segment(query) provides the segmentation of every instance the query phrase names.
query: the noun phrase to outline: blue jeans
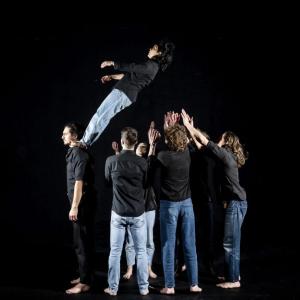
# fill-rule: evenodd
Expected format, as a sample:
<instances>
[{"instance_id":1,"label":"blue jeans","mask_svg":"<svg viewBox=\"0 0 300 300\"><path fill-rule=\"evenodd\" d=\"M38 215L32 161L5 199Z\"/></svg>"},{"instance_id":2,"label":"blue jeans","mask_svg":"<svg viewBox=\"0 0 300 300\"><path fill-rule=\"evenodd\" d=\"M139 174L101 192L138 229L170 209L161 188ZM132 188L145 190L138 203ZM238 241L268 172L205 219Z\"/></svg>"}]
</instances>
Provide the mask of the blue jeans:
<instances>
[{"instance_id":1,"label":"blue jeans","mask_svg":"<svg viewBox=\"0 0 300 300\"><path fill-rule=\"evenodd\" d=\"M119 284L120 276L120 260L124 242L125 232L126 229L129 225L134 243L135 252L137 253L137 279L139 287L140 293L148 289L148 270L146 248L146 230L145 215L143 214L138 217L124 217L120 216L113 211L112 211L111 215L110 238L110 252L109 259L108 282L109 286L112 291L117 292Z\"/></svg>"},{"instance_id":2,"label":"blue jeans","mask_svg":"<svg viewBox=\"0 0 300 300\"><path fill-rule=\"evenodd\" d=\"M245 216L247 211L247 201L239 201L233 200L229 202L228 206L225 211L225 219L224 238L223 245L225 252L225 277L226 281L230 282L234 282L239 281L240 271L240 249L241 231L241 227Z\"/></svg>"},{"instance_id":3,"label":"blue jeans","mask_svg":"<svg viewBox=\"0 0 300 300\"><path fill-rule=\"evenodd\" d=\"M98 139L113 117L122 110L127 107L132 103L129 99L126 94L121 91L117 89L113 89L109 95L105 99L101 104L93 116L88 125L81 140L81 141L88 146L90 146Z\"/></svg>"},{"instance_id":4,"label":"blue jeans","mask_svg":"<svg viewBox=\"0 0 300 300\"><path fill-rule=\"evenodd\" d=\"M155 247L153 239L153 227L154 229L156 210L151 210L153 211L149 211L145 212L146 225L147 237L146 248L148 260L148 265L151 266L155 249ZM125 248L126 254L127 266L133 266L135 263L135 252L133 240L131 232L129 226L127 229L127 239Z\"/></svg>"},{"instance_id":5,"label":"blue jeans","mask_svg":"<svg viewBox=\"0 0 300 300\"><path fill-rule=\"evenodd\" d=\"M175 288L174 267L174 263L176 236L176 230L179 216L182 218L182 227L181 229L182 241L184 252L184 257L186 265L188 278L190 286L198 284L198 269L195 239L195 221L193 207L191 198L178 202L163 200L160 201L160 223L161 237L162 257L165 283L165 287L170 288Z\"/></svg>"}]
</instances>

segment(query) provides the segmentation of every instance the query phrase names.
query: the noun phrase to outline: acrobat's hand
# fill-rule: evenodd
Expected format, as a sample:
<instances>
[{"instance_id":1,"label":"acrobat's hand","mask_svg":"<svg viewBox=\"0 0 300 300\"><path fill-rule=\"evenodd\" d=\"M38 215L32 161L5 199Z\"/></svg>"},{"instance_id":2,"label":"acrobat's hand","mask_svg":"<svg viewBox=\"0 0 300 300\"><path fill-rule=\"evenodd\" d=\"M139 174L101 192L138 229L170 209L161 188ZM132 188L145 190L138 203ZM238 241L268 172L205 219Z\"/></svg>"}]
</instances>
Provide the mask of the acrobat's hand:
<instances>
[{"instance_id":1,"label":"acrobat's hand","mask_svg":"<svg viewBox=\"0 0 300 300\"><path fill-rule=\"evenodd\" d=\"M103 61L100 66L102 68L109 67L110 66L114 66L114 61Z\"/></svg>"},{"instance_id":2,"label":"acrobat's hand","mask_svg":"<svg viewBox=\"0 0 300 300\"><path fill-rule=\"evenodd\" d=\"M104 84L112 80L112 76L110 75L104 75L106 76L102 76L101 79L100 78L102 84Z\"/></svg>"}]
</instances>

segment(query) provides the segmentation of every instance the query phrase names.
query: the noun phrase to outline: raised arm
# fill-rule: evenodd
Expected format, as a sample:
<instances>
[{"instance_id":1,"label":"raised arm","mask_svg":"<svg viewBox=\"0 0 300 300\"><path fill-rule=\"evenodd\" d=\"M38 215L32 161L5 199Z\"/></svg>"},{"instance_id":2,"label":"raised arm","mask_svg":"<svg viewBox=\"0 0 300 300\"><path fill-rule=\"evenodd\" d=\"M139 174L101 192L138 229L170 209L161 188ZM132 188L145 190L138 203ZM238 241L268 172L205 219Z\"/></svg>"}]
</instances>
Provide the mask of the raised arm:
<instances>
[{"instance_id":1,"label":"raised arm","mask_svg":"<svg viewBox=\"0 0 300 300\"><path fill-rule=\"evenodd\" d=\"M150 125L150 127L148 131L148 135L149 149L148 156L155 155L156 143L158 139L159 139L161 135L160 135L159 131L154 128L155 125L153 121L152 121Z\"/></svg>"},{"instance_id":2,"label":"raised arm","mask_svg":"<svg viewBox=\"0 0 300 300\"><path fill-rule=\"evenodd\" d=\"M188 130L194 141L195 140L199 140L201 144L206 146L208 144L209 140L202 134L200 130L198 130L191 124L191 120L192 120L188 114L186 113L184 109L182 109L181 118L182 116L183 123L184 125Z\"/></svg>"}]
</instances>

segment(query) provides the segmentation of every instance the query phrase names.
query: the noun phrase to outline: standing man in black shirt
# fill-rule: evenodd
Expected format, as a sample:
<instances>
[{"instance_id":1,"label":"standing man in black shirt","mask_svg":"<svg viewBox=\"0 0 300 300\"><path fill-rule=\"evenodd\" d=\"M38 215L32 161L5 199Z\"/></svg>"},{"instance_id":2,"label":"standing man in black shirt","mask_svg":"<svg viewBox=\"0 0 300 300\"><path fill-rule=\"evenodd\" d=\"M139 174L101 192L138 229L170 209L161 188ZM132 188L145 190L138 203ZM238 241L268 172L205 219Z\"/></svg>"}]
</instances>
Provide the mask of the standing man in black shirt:
<instances>
[{"instance_id":1,"label":"standing man in black shirt","mask_svg":"<svg viewBox=\"0 0 300 300\"><path fill-rule=\"evenodd\" d=\"M216 285L222 288L238 288L241 286L240 281L240 251L241 229L247 210L246 192L241 186L239 182L239 173L238 169L245 164L246 156L243 148L239 141L239 138L233 133L228 131L223 134L218 144L216 144L206 138L199 130L195 129L190 122L190 118L184 110L182 110L182 118L184 124L194 138L199 140L201 144L207 147L223 165L223 173L221 187L222 200L227 203L225 213L224 236L223 245L225 253L225 282Z\"/></svg>"},{"instance_id":2,"label":"standing man in black shirt","mask_svg":"<svg viewBox=\"0 0 300 300\"><path fill-rule=\"evenodd\" d=\"M146 231L145 208L145 193L146 183L147 163L145 159L136 155L134 149L138 139L138 134L136 130L130 127L126 127L121 132L121 140L122 150L119 155L114 155L107 158L105 166L105 178L112 183L113 189L113 197L110 230L110 251L109 260L108 281L109 287L104 290L106 294L117 295L120 277L120 260L127 226L129 226L133 240L137 262L137 278L140 294L145 295L149 294L148 285L148 265L146 247L146 242L147 236Z\"/></svg>"},{"instance_id":3,"label":"standing man in black shirt","mask_svg":"<svg viewBox=\"0 0 300 300\"><path fill-rule=\"evenodd\" d=\"M72 280L71 282L74 286L65 292L69 294L76 294L88 291L90 288L91 283L93 240L93 219L95 200L95 194L93 186L93 175L90 156L85 150L76 146L82 132L79 125L74 123L68 123L64 128L62 136L64 144L69 147L66 157L67 185L68 196L71 206L69 213L69 218L73 226L73 240L79 268L79 278Z\"/></svg>"},{"instance_id":4,"label":"standing man in black shirt","mask_svg":"<svg viewBox=\"0 0 300 300\"><path fill-rule=\"evenodd\" d=\"M148 60L143 63L138 64L134 63L127 64L114 61L103 61L100 66L102 68L113 66L115 70L123 72L119 74L107 75L101 78L102 83L110 81L113 79L119 81L111 92L101 104L87 126L86 130L82 139L80 142L87 147L92 145L100 136L111 120L116 114L136 101L138 94L143 88L151 83L160 69L163 71L171 64L173 58L174 44L166 40L162 40L157 44L153 45L149 50L148 55Z\"/></svg>"},{"instance_id":5,"label":"standing man in black shirt","mask_svg":"<svg viewBox=\"0 0 300 300\"><path fill-rule=\"evenodd\" d=\"M160 152L157 157L156 178L160 184L159 192L160 196L160 224L161 236L162 258L164 274L165 287L159 293L166 294L175 294L175 285L174 262L176 235L176 231L179 219L181 219L181 232L188 278L190 292L201 292L202 290L198 285L198 270L195 235L195 221L191 195L189 179L190 165L190 155L187 147L188 139L185 128L178 123L165 129L165 140L169 150Z\"/></svg>"}]
</instances>

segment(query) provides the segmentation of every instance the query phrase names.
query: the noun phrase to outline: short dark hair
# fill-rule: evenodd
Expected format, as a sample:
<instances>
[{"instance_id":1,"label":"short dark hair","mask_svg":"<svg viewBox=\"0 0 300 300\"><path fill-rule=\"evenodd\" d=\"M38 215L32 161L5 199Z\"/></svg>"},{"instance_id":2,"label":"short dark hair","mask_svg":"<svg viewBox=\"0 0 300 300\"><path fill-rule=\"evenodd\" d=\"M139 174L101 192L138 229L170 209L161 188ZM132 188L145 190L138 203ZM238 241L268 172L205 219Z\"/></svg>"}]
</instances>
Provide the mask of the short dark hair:
<instances>
[{"instance_id":1,"label":"short dark hair","mask_svg":"<svg viewBox=\"0 0 300 300\"><path fill-rule=\"evenodd\" d=\"M63 126L69 128L71 134L73 135L77 135L77 139L80 140L82 137L84 131L84 127L80 124L75 122L70 122L64 125L66 126Z\"/></svg>"},{"instance_id":2,"label":"short dark hair","mask_svg":"<svg viewBox=\"0 0 300 300\"><path fill-rule=\"evenodd\" d=\"M135 145L137 143L138 139L138 134L137 130L131 127L126 127L122 129L121 134L121 138L126 145L126 146L131 147Z\"/></svg>"}]
</instances>

